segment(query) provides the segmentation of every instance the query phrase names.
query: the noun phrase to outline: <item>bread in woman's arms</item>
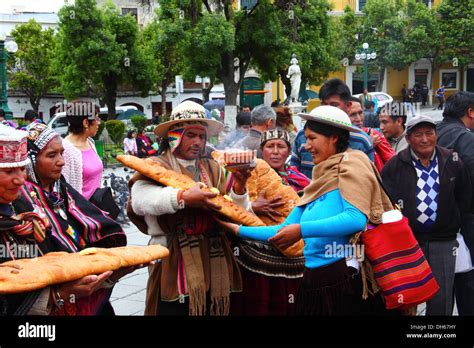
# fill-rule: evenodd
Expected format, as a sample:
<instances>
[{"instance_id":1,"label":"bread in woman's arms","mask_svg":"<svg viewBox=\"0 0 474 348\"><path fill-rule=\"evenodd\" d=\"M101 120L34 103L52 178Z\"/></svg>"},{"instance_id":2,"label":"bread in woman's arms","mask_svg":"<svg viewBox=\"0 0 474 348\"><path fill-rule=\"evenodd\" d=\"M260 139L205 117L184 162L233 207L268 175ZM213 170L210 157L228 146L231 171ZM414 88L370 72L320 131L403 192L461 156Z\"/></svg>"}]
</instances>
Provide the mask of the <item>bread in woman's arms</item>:
<instances>
[{"instance_id":1,"label":"bread in woman's arms","mask_svg":"<svg viewBox=\"0 0 474 348\"><path fill-rule=\"evenodd\" d=\"M151 159L141 159L135 156L121 155L116 157L118 161L153 180L158 182L166 186L170 186L179 189L186 190L196 185L196 182L187 176L165 168L155 161ZM215 197L209 200L220 206L220 210L216 211L236 223L248 226L264 226L264 223L256 216L248 212L240 206L232 202L225 196L219 194ZM209 192L215 192L215 189L207 188L203 183L202 190Z\"/></svg>"},{"instance_id":2,"label":"bread in woman's arms","mask_svg":"<svg viewBox=\"0 0 474 348\"><path fill-rule=\"evenodd\" d=\"M265 190L265 199L271 199L280 196L285 203L283 206L274 208L283 215L277 218L277 223L266 216L259 216L262 221L267 225L273 225L282 223L297 204L300 198L293 188L282 183L282 179L270 165L265 161L261 159L256 159L257 163L256 168L252 171L247 183L247 187L249 192L249 197L252 202L256 200L261 192Z\"/></svg>"},{"instance_id":3,"label":"bread in woman's arms","mask_svg":"<svg viewBox=\"0 0 474 348\"><path fill-rule=\"evenodd\" d=\"M280 196L285 204L282 206L273 208L282 214L282 216L275 216L276 222L264 215L259 216L262 221L267 225L274 225L282 223L295 207L299 200L299 197L292 187L289 186L282 183L282 179L270 165L265 161L261 159L256 159L257 163L256 168L252 171L251 176L248 180L247 185L250 199L252 202L256 200L262 191L265 191L265 198L270 200L276 197ZM285 256L292 257L303 256L304 241L301 239L285 250L280 250Z\"/></svg>"},{"instance_id":4,"label":"bread in woman's arms","mask_svg":"<svg viewBox=\"0 0 474 348\"><path fill-rule=\"evenodd\" d=\"M150 245L148 246L130 246L114 248L88 248L77 253L53 252L40 257L28 259L21 259L0 264L0 294L7 294L37 290L52 285L73 281L89 275L100 274L107 271L113 271L123 267L129 267L148 263L153 260L165 258L169 253L168 249L159 245Z\"/></svg>"}]
</instances>

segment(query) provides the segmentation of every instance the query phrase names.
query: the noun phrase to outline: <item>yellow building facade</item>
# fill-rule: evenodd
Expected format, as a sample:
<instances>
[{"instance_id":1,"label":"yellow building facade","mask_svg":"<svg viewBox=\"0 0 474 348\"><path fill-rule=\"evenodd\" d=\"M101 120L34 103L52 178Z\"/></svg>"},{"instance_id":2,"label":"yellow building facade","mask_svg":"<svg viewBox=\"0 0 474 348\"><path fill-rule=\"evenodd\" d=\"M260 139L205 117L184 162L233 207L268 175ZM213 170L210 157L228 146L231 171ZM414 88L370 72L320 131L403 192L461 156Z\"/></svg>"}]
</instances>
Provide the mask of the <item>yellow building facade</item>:
<instances>
[{"instance_id":1,"label":"yellow building facade","mask_svg":"<svg viewBox=\"0 0 474 348\"><path fill-rule=\"evenodd\" d=\"M432 96L442 83L446 86L446 91L445 95L448 96L462 90L474 91L474 64L466 67L463 69L453 66L452 62L447 62L433 72L430 62L424 58L399 71L389 67L385 71L381 91L387 93L397 100L401 100L401 91L404 84L407 88L411 88L417 83L425 83L430 87L431 75L433 76ZM341 65L341 69L330 74L328 78L339 78L347 83L353 94L362 93L363 69L363 61L356 61L352 65L346 66ZM357 15L363 16L362 10L367 0L331 0L332 9L329 14L335 16L342 15L346 6L351 7ZM284 85L280 82L274 82L272 90L272 100L285 100ZM369 69L369 91L375 91L375 86L378 82L378 74ZM442 0L423 0L427 6L438 6ZM309 89L318 92L321 86L310 86Z\"/></svg>"}]
</instances>

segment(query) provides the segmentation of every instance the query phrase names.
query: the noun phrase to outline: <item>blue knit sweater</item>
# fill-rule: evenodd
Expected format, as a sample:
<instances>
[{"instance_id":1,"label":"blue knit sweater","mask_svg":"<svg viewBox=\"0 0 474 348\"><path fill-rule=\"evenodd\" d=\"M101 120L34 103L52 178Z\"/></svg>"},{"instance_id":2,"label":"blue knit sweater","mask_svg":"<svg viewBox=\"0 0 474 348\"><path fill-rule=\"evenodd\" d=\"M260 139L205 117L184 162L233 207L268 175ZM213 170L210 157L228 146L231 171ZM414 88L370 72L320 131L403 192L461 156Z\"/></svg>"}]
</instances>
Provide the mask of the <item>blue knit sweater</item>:
<instances>
[{"instance_id":1,"label":"blue knit sweater","mask_svg":"<svg viewBox=\"0 0 474 348\"><path fill-rule=\"evenodd\" d=\"M283 227L292 224L300 224L301 233L305 243L304 250L305 261L307 268L316 268L330 264L344 258L344 256L341 250L349 247L349 240L351 235L364 229L366 224L367 219L365 215L342 197L338 188L325 194L307 205L296 207L282 224L273 226L257 227L251 227L241 226L239 232L240 237L245 238L266 241L273 236Z\"/></svg>"}]
</instances>

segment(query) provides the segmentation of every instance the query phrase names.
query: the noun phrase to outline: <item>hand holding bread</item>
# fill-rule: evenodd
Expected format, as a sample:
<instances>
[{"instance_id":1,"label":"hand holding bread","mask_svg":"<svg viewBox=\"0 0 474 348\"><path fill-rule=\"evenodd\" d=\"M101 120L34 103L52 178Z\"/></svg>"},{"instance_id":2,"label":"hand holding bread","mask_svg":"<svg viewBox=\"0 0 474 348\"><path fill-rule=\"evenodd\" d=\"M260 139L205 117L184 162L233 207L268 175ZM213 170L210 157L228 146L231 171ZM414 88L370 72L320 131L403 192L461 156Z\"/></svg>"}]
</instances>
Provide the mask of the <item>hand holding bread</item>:
<instances>
[{"instance_id":1,"label":"hand holding bread","mask_svg":"<svg viewBox=\"0 0 474 348\"><path fill-rule=\"evenodd\" d=\"M183 190L188 190L195 186L196 182L187 176L165 168L151 158L141 159L133 156L121 155L116 159L128 167L133 169L147 177L164 185ZM264 226L264 223L256 216L248 212L243 208L232 202L225 196L218 194L214 197L207 197L209 201L213 203L221 209L214 209L211 205L207 205L215 211L237 223L249 226ZM201 190L209 193L213 192L213 188L203 187L201 184Z\"/></svg>"},{"instance_id":2,"label":"hand holding bread","mask_svg":"<svg viewBox=\"0 0 474 348\"><path fill-rule=\"evenodd\" d=\"M40 257L10 261L0 264L0 294L6 294L37 290L52 285L73 282L88 276L95 275L83 280L87 284L102 280L102 277L107 278L111 274L103 275L104 272L119 270L121 268L146 264L153 260L160 259L168 256L169 252L167 248L159 245L150 245L148 246L132 246L112 248L88 248L77 253L53 252ZM96 275L102 275L97 279Z\"/></svg>"}]
</instances>

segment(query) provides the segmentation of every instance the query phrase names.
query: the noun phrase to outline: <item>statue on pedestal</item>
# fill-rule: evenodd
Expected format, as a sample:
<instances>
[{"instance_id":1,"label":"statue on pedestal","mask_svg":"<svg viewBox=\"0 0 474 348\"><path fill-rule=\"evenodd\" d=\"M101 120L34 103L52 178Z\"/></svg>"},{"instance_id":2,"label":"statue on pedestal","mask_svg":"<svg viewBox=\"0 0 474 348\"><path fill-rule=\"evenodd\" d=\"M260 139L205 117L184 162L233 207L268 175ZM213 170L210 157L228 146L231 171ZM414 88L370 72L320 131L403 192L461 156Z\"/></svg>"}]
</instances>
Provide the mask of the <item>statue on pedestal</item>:
<instances>
[{"instance_id":1,"label":"statue on pedestal","mask_svg":"<svg viewBox=\"0 0 474 348\"><path fill-rule=\"evenodd\" d=\"M291 84L291 89L290 102L293 103L297 102L299 97L299 93L301 82L301 70L298 64L298 61L295 54L293 54L291 60L291 64L289 67L287 76L290 80Z\"/></svg>"}]
</instances>

